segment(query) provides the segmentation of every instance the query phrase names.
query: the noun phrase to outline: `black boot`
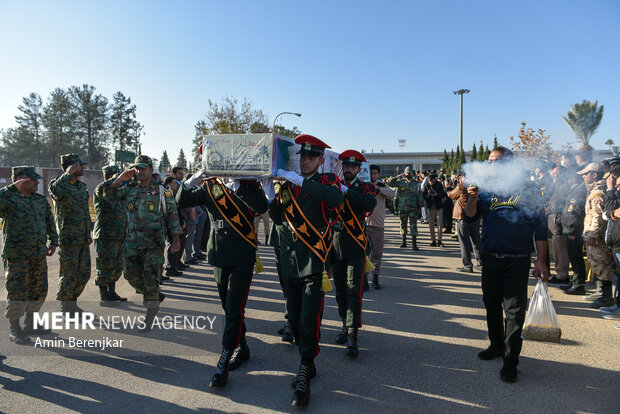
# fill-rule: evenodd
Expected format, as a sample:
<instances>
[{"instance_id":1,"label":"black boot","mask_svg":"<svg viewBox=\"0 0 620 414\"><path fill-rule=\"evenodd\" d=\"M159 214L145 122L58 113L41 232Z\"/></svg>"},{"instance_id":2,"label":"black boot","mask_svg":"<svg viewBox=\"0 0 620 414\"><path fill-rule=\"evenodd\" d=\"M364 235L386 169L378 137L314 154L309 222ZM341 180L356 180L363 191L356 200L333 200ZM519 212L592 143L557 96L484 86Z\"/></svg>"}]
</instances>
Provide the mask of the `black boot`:
<instances>
[{"instance_id":1,"label":"black boot","mask_svg":"<svg viewBox=\"0 0 620 414\"><path fill-rule=\"evenodd\" d=\"M230 360L228 369L231 371L241 366L243 362L247 361L250 357L250 350L247 344L246 338L244 336L241 343L237 346L233 352Z\"/></svg>"},{"instance_id":2,"label":"black boot","mask_svg":"<svg viewBox=\"0 0 620 414\"><path fill-rule=\"evenodd\" d=\"M109 297L113 300L120 302L128 301L127 300L127 298L121 297L115 292L115 283L112 283L108 285L108 287Z\"/></svg>"},{"instance_id":3,"label":"black boot","mask_svg":"<svg viewBox=\"0 0 620 414\"><path fill-rule=\"evenodd\" d=\"M316 367L313 360L309 362L309 376L310 380L314 378L316 375ZM291 385L291 386L294 390L296 388L297 382L297 376L292 380Z\"/></svg>"},{"instance_id":4,"label":"black boot","mask_svg":"<svg viewBox=\"0 0 620 414\"><path fill-rule=\"evenodd\" d=\"M137 330L140 333L146 333L152 330L152 326L159 309L158 307L148 307L147 310L145 318L145 327Z\"/></svg>"},{"instance_id":5,"label":"black boot","mask_svg":"<svg viewBox=\"0 0 620 414\"><path fill-rule=\"evenodd\" d=\"M213 388L223 387L227 384L229 365L230 361L233 351L229 350L223 350L217 365L216 370L209 384L209 388Z\"/></svg>"},{"instance_id":6,"label":"black boot","mask_svg":"<svg viewBox=\"0 0 620 414\"><path fill-rule=\"evenodd\" d=\"M72 303L71 305L73 312L79 315L80 314L84 313L85 311L78 306L77 301L77 296L74 296L72 299L71 303Z\"/></svg>"},{"instance_id":7,"label":"black boot","mask_svg":"<svg viewBox=\"0 0 620 414\"><path fill-rule=\"evenodd\" d=\"M603 296L603 281L597 279L595 282L596 286L596 291L593 293L584 297L585 300L593 302L598 300L599 299Z\"/></svg>"},{"instance_id":8,"label":"black boot","mask_svg":"<svg viewBox=\"0 0 620 414\"><path fill-rule=\"evenodd\" d=\"M406 244L406 234L404 235L402 235L402 242L400 246L398 247L403 248L407 247Z\"/></svg>"},{"instance_id":9,"label":"black boot","mask_svg":"<svg viewBox=\"0 0 620 414\"><path fill-rule=\"evenodd\" d=\"M291 405L297 407L304 407L309 404L310 394L310 368L312 361L302 360L299 368L299 372L296 378L295 383L295 388Z\"/></svg>"},{"instance_id":10,"label":"black boot","mask_svg":"<svg viewBox=\"0 0 620 414\"><path fill-rule=\"evenodd\" d=\"M40 326L35 329L34 326L34 318L32 312L27 312L25 316L24 325L23 330L26 335L48 335L52 333L51 329L45 329L44 327Z\"/></svg>"},{"instance_id":11,"label":"black boot","mask_svg":"<svg viewBox=\"0 0 620 414\"><path fill-rule=\"evenodd\" d=\"M414 251L418 251L420 250L417 245L416 240L417 242L417 238L416 236L412 236L412 248Z\"/></svg>"},{"instance_id":12,"label":"black boot","mask_svg":"<svg viewBox=\"0 0 620 414\"><path fill-rule=\"evenodd\" d=\"M10 329L9 340L14 343L21 345L27 344L31 342L30 338L25 334L20 325L19 319L10 319Z\"/></svg>"},{"instance_id":13,"label":"black boot","mask_svg":"<svg viewBox=\"0 0 620 414\"><path fill-rule=\"evenodd\" d=\"M502 381L507 382L515 382L517 379L517 368L518 361L510 358L504 358L503 368L500 371L500 377Z\"/></svg>"},{"instance_id":14,"label":"black boot","mask_svg":"<svg viewBox=\"0 0 620 414\"><path fill-rule=\"evenodd\" d=\"M283 330L281 339L283 342L294 343L295 340L293 332L288 322L286 322Z\"/></svg>"},{"instance_id":15,"label":"black boot","mask_svg":"<svg viewBox=\"0 0 620 414\"><path fill-rule=\"evenodd\" d=\"M504 349L503 345L497 346L491 345L490 347L478 353L478 358L482 360L492 360L496 358L501 357L504 355Z\"/></svg>"},{"instance_id":16,"label":"black boot","mask_svg":"<svg viewBox=\"0 0 620 414\"><path fill-rule=\"evenodd\" d=\"M73 302L69 301L61 301L60 304L60 311L62 312L60 313L73 315L73 310L72 306Z\"/></svg>"},{"instance_id":17,"label":"black boot","mask_svg":"<svg viewBox=\"0 0 620 414\"><path fill-rule=\"evenodd\" d=\"M612 306L616 303L613 297L612 288L612 281L601 281L601 286L602 296L591 304L591 307L598 309L598 308ZM597 279L597 283L599 282Z\"/></svg>"},{"instance_id":18,"label":"black boot","mask_svg":"<svg viewBox=\"0 0 620 414\"><path fill-rule=\"evenodd\" d=\"M346 321L343 320L343 325L341 330L338 334L335 342L338 344L344 344L347 342L348 328L346 325Z\"/></svg>"},{"instance_id":19,"label":"black boot","mask_svg":"<svg viewBox=\"0 0 620 414\"><path fill-rule=\"evenodd\" d=\"M108 290L108 286L99 286L100 298L100 306L105 307L112 307L117 305L119 303L114 300L111 297Z\"/></svg>"},{"instance_id":20,"label":"black boot","mask_svg":"<svg viewBox=\"0 0 620 414\"><path fill-rule=\"evenodd\" d=\"M349 328L348 332L347 341L347 348L345 354L345 356L354 358L358 356L359 351L358 350L357 340L358 328Z\"/></svg>"},{"instance_id":21,"label":"black boot","mask_svg":"<svg viewBox=\"0 0 620 414\"><path fill-rule=\"evenodd\" d=\"M381 289L381 286L379 282L379 275L377 274L373 274L373 279L372 284L374 289L378 290Z\"/></svg>"}]
</instances>

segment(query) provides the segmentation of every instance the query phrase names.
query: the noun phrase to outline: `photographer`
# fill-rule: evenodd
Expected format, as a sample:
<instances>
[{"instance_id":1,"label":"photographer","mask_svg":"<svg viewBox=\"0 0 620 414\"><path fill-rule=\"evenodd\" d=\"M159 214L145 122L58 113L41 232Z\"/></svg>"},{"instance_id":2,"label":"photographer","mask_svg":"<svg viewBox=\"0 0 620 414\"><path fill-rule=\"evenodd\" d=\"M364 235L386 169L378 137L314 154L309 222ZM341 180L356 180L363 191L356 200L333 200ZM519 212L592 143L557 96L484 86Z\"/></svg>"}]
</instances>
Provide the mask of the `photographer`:
<instances>
[{"instance_id":1,"label":"photographer","mask_svg":"<svg viewBox=\"0 0 620 414\"><path fill-rule=\"evenodd\" d=\"M445 195L445 191L442 184L437 179L437 175L433 173L428 176L429 179L427 184L423 189L423 195L428 211L428 222L430 230L431 240L430 246L436 246L443 247L442 239L443 219L443 199ZM436 241L435 229L435 225L437 225L437 239Z\"/></svg>"}]
</instances>

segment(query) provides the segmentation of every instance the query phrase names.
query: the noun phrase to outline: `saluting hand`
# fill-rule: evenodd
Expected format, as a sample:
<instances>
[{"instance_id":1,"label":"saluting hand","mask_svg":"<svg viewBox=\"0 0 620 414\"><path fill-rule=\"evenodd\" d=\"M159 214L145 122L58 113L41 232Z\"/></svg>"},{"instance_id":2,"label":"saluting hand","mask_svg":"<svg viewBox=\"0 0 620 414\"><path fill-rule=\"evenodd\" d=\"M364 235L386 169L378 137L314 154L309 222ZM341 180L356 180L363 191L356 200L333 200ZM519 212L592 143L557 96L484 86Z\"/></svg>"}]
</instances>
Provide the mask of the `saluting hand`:
<instances>
[{"instance_id":1,"label":"saluting hand","mask_svg":"<svg viewBox=\"0 0 620 414\"><path fill-rule=\"evenodd\" d=\"M111 185L113 187L117 187L121 185L121 183L129 180L134 176L136 171L133 169L129 169L120 174L114 181Z\"/></svg>"}]
</instances>

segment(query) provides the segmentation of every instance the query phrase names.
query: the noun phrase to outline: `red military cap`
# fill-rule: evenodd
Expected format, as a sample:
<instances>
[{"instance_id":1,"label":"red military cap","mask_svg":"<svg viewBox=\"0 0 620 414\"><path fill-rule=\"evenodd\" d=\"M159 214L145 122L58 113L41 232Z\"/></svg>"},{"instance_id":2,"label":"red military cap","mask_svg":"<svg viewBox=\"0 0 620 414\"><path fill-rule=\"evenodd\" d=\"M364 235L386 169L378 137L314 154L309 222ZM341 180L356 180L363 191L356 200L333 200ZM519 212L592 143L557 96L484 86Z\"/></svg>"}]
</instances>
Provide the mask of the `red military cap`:
<instances>
[{"instance_id":1,"label":"red military cap","mask_svg":"<svg viewBox=\"0 0 620 414\"><path fill-rule=\"evenodd\" d=\"M303 134L299 135L295 138L295 142L300 145L301 145L301 149L296 153L300 154L303 152L309 153L314 156L323 155L325 148L332 148L319 139L313 136L307 134Z\"/></svg>"},{"instance_id":2,"label":"red military cap","mask_svg":"<svg viewBox=\"0 0 620 414\"><path fill-rule=\"evenodd\" d=\"M344 163L349 164L360 165L363 163L361 162L366 162L366 160L364 156L359 152L354 150L346 150L340 154L339 159L340 160Z\"/></svg>"}]
</instances>

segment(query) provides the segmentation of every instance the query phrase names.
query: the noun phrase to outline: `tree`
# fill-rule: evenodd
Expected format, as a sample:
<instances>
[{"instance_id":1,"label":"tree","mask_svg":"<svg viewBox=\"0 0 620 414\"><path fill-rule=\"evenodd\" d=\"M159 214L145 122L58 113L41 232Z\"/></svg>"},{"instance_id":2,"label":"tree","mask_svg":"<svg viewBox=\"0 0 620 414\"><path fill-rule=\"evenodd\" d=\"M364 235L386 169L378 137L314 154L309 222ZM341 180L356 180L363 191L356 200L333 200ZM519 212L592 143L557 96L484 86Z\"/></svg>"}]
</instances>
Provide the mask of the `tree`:
<instances>
[{"instance_id":1,"label":"tree","mask_svg":"<svg viewBox=\"0 0 620 414\"><path fill-rule=\"evenodd\" d=\"M477 155L477 161L479 162L484 161L484 146L482 140L481 140Z\"/></svg>"},{"instance_id":2,"label":"tree","mask_svg":"<svg viewBox=\"0 0 620 414\"><path fill-rule=\"evenodd\" d=\"M139 137L143 127L136 119L136 105L131 103L131 98L127 97L120 91L113 94L113 102L110 108L110 122L112 141L120 150L128 149L132 150L136 149L139 143Z\"/></svg>"},{"instance_id":3,"label":"tree","mask_svg":"<svg viewBox=\"0 0 620 414\"><path fill-rule=\"evenodd\" d=\"M187 162L183 149L180 149L179 155L178 156L177 161L175 166L183 168L185 171L187 168Z\"/></svg>"},{"instance_id":4,"label":"tree","mask_svg":"<svg viewBox=\"0 0 620 414\"><path fill-rule=\"evenodd\" d=\"M41 163L42 147L42 116L43 106L41 98L38 94L33 92L27 97L23 97L23 103L17 107L21 114L15 117L17 123L22 128L21 133L24 134L31 134L34 145L30 149L33 155L33 162L35 166L39 166Z\"/></svg>"},{"instance_id":5,"label":"tree","mask_svg":"<svg viewBox=\"0 0 620 414\"><path fill-rule=\"evenodd\" d=\"M193 161L194 165L200 165L202 157L200 153L200 148L204 141L205 137L208 133L208 128L207 123L203 120L199 120L194 126L195 130L195 134L192 143L193 144L192 151Z\"/></svg>"},{"instance_id":6,"label":"tree","mask_svg":"<svg viewBox=\"0 0 620 414\"><path fill-rule=\"evenodd\" d=\"M442 168L446 170L450 170L450 168L448 164L449 158L446 149L444 149L444 153L442 159Z\"/></svg>"},{"instance_id":7,"label":"tree","mask_svg":"<svg viewBox=\"0 0 620 414\"><path fill-rule=\"evenodd\" d=\"M603 104L598 108L598 100L593 103L587 100L583 100L581 104L577 103L573 105L570 105L570 109L566 117L561 117L572 130L575 134L578 140L582 142L581 150L590 150L593 148L588 144L592 136L596 131L602 119L604 108Z\"/></svg>"},{"instance_id":8,"label":"tree","mask_svg":"<svg viewBox=\"0 0 620 414\"><path fill-rule=\"evenodd\" d=\"M550 158L552 151L550 139L550 135L545 135L545 130L541 129L535 131L531 128L526 128L526 122L522 122L520 130L517 138L511 137L509 138L512 144L512 149L521 156L531 159Z\"/></svg>"},{"instance_id":9,"label":"tree","mask_svg":"<svg viewBox=\"0 0 620 414\"><path fill-rule=\"evenodd\" d=\"M83 83L82 87L72 86L69 89L69 94L74 112L74 122L76 134L80 141L82 149L86 154L86 159L89 163L89 168L99 168L107 163L108 153L107 146L109 139L109 135L106 130L108 119L108 100L101 95L95 94L95 87Z\"/></svg>"},{"instance_id":10,"label":"tree","mask_svg":"<svg viewBox=\"0 0 620 414\"><path fill-rule=\"evenodd\" d=\"M24 127L20 126L15 128L9 128L2 131L2 147L1 156L3 165L17 165L22 164L35 165L32 149L35 144L33 134Z\"/></svg>"},{"instance_id":11,"label":"tree","mask_svg":"<svg viewBox=\"0 0 620 414\"><path fill-rule=\"evenodd\" d=\"M45 150L50 161L49 166L58 166L60 155L66 153L75 152L79 150L77 147L73 129L74 126L71 102L67 91L61 88L56 88L50 95L46 104L43 109L42 122L46 131Z\"/></svg>"},{"instance_id":12,"label":"tree","mask_svg":"<svg viewBox=\"0 0 620 414\"><path fill-rule=\"evenodd\" d=\"M613 155L614 152L612 147L615 143L613 139L608 139L605 143L605 145L608 145L610 151Z\"/></svg>"},{"instance_id":13,"label":"tree","mask_svg":"<svg viewBox=\"0 0 620 414\"><path fill-rule=\"evenodd\" d=\"M499 143L498 142L497 137L495 134L494 137L493 148L495 148L499 147Z\"/></svg>"},{"instance_id":14,"label":"tree","mask_svg":"<svg viewBox=\"0 0 620 414\"><path fill-rule=\"evenodd\" d=\"M160 172L168 172L171 168L171 166L169 158L166 150L164 150L160 160L159 163L159 168Z\"/></svg>"},{"instance_id":15,"label":"tree","mask_svg":"<svg viewBox=\"0 0 620 414\"><path fill-rule=\"evenodd\" d=\"M292 129L288 129L282 126L276 124L275 129L276 134L277 134L281 136L285 136L290 138L294 138L299 135L303 132L300 130L295 126L292 127Z\"/></svg>"},{"instance_id":16,"label":"tree","mask_svg":"<svg viewBox=\"0 0 620 414\"><path fill-rule=\"evenodd\" d=\"M253 109L252 104L246 97L240 105L236 98L232 97L226 97L221 104L216 103L210 100L208 102L209 107L204 122L206 134L246 134L254 131L259 132L269 132L267 116L261 110Z\"/></svg>"},{"instance_id":17,"label":"tree","mask_svg":"<svg viewBox=\"0 0 620 414\"><path fill-rule=\"evenodd\" d=\"M473 162L477 160L477 155L478 153L477 148L475 142L473 145L472 151L470 157L470 162Z\"/></svg>"},{"instance_id":18,"label":"tree","mask_svg":"<svg viewBox=\"0 0 620 414\"><path fill-rule=\"evenodd\" d=\"M490 155L491 151L487 145L485 148L483 155L483 157L482 161L484 161L488 160Z\"/></svg>"}]
</instances>

